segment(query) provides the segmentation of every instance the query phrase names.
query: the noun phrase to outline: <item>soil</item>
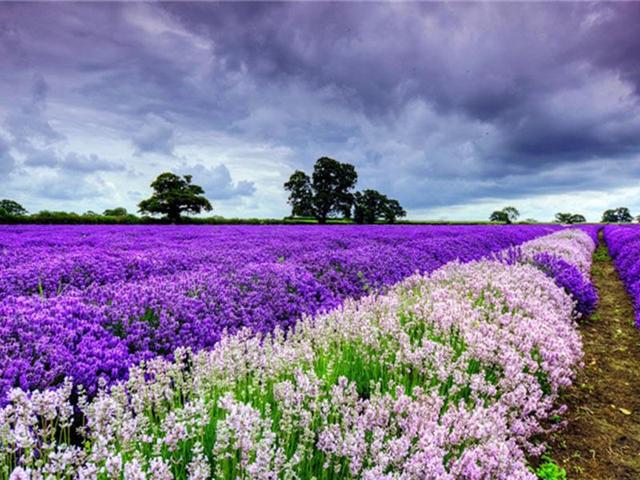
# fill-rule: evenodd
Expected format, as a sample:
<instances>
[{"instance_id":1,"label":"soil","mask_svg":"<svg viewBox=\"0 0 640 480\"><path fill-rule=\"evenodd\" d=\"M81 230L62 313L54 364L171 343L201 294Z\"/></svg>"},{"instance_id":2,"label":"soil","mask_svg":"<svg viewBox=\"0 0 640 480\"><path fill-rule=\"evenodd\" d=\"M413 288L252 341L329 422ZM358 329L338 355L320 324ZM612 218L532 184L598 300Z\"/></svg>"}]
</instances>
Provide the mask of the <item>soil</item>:
<instances>
[{"instance_id":1,"label":"soil","mask_svg":"<svg viewBox=\"0 0 640 480\"><path fill-rule=\"evenodd\" d=\"M585 355L584 368L578 375L573 387L563 394L561 400L570 407L565 417L568 423L565 429L553 435L550 444L549 454L556 463L566 469L568 480L640 480L640 331L635 327L633 306L602 241L594 257L592 279L599 292L600 302L596 313L581 325Z\"/></svg>"}]
</instances>

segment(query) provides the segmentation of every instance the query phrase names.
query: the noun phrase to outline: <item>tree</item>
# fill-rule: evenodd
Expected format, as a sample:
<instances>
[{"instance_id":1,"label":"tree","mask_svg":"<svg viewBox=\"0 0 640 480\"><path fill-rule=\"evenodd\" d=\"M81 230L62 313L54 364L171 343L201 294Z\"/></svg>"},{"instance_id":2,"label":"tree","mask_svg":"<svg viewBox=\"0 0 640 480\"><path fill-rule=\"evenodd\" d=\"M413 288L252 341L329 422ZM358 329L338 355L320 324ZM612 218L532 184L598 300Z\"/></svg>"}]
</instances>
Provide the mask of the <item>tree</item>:
<instances>
[{"instance_id":1,"label":"tree","mask_svg":"<svg viewBox=\"0 0 640 480\"><path fill-rule=\"evenodd\" d=\"M209 201L204 196L204 190L199 186L191 183L192 175L185 175L181 177L170 172L166 172L159 175L151 184L154 193L151 197L142 201L138 204L140 213L158 214L162 214L173 223L180 222L182 212L197 214L203 211L211 211L212 207Z\"/></svg>"},{"instance_id":2,"label":"tree","mask_svg":"<svg viewBox=\"0 0 640 480\"><path fill-rule=\"evenodd\" d=\"M358 224L367 223L375 223L376 221L382 213L383 209L387 201L387 197L375 190L367 189L360 192L356 192L354 196L354 219Z\"/></svg>"},{"instance_id":3,"label":"tree","mask_svg":"<svg viewBox=\"0 0 640 480\"><path fill-rule=\"evenodd\" d=\"M518 210L514 207L512 206L508 206L502 209L507 215L509 220L508 223L512 223L516 221L519 218L520 214Z\"/></svg>"},{"instance_id":4,"label":"tree","mask_svg":"<svg viewBox=\"0 0 640 480\"><path fill-rule=\"evenodd\" d=\"M304 171L296 170L284 184L284 188L289 192L288 202L292 207L292 216L315 216L319 224L324 224L330 216L337 214L349 219L353 210L354 218L357 223L373 223L383 218L390 223L395 222L397 218L406 216L406 211L402 208L397 200L390 199L376 190L368 189L361 192L353 193L358 176L354 166L346 163L341 163L328 157L322 157L316 161L311 179Z\"/></svg>"},{"instance_id":5,"label":"tree","mask_svg":"<svg viewBox=\"0 0 640 480\"><path fill-rule=\"evenodd\" d=\"M314 213L319 223L324 224L329 216L336 213L341 213L346 218L350 218L353 201L353 195L352 191L357 181L357 174L353 165L345 163L341 163L328 157L322 157L316 161L312 177L312 187L313 193L312 202Z\"/></svg>"},{"instance_id":6,"label":"tree","mask_svg":"<svg viewBox=\"0 0 640 480\"><path fill-rule=\"evenodd\" d=\"M288 203L292 206L292 216L298 216L305 217L314 216L313 203L313 196L311 184L311 178L302 171L296 170L284 185L285 190L289 191Z\"/></svg>"},{"instance_id":7,"label":"tree","mask_svg":"<svg viewBox=\"0 0 640 480\"><path fill-rule=\"evenodd\" d=\"M630 213L628 208L624 207L619 207L615 209L609 209L604 212L602 218L602 223L631 223L633 219Z\"/></svg>"},{"instance_id":8,"label":"tree","mask_svg":"<svg viewBox=\"0 0 640 480\"><path fill-rule=\"evenodd\" d=\"M375 190L368 189L354 194L354 219L358 224L367 223L374 223L382 218L389 223L394 223L397 218L406 216L406 212L395 199L391 199Z\"/></svg>"},{"instance_id":9,"label":"tree","mask_svg":"<svg viewBox=\"0 0 640 480\"><path fill-rule=\"evenodd\" d=\"M489 218L491 222L510 223L509 220L508 214L501 210L500 210L492 212Z\"/></svg>"},{"instance_id":10,"label":"tree","mask_svg":"<svg viewBox=\"0 0 640 480\"><path fill-rule=\"evenodd\" d=\"M555 221L558 223L567 224L571 224L582 223L586 222L586 218L580 214L564 213L560 212L555 214Z\"/></svg>"},{"instance_id":11,"label":"tree","mask_svg":"<svg viewBox=\"0 0 640 480\"><path fill-rule=\"evenodd\" d=\"M21 205L17 202L8 199L0 200L0 217L17 216L22 216L28 213L26 209Z\"/></svg>"},{"instance_id":12,"label":"tree","mask_svg":"<svg viewBox=\"0 0 640 480\"><path fill-rule=\"evenodd\" d=\"M386 204L383 213L385 220L389 223L394 223L399 217L401 218L406 216L406 212L401 206L397 200L393 199L389 199Z\"/></svg>"},{"instance_id":13,"label":"tree","mask_svg":"<svg viewBox=\"0 0 640 480\"><path fill-rule=\"evenodd\" d=\"M625 207L620 207L617 209L618 213L618 222L621 223L631 223L633 219L632 215L630 213L629 209Z\"/></svg>"},{"instance_id":14,"label":"tree","mask_svg":"<svg viewBox=\"0 0 640 480\"><path fill-rule=\"evenodd\" d=\"M514 222L519 217L520 213L516 208L511 206L507 206L501 210L492 212L490 216L490 221L505 223L510 224Z\"/></svg>"},{"instance_id":15,"label":"tree","mask_svg":"<svg viewBox=\"0 0 640 480\"><path fill-rule=\"evenodd\" d=\"M124 217L128 215L126 208L122 207L116 207L116 208L104 210L103 215L105 216Z\"/></svg>"}]
</instances>

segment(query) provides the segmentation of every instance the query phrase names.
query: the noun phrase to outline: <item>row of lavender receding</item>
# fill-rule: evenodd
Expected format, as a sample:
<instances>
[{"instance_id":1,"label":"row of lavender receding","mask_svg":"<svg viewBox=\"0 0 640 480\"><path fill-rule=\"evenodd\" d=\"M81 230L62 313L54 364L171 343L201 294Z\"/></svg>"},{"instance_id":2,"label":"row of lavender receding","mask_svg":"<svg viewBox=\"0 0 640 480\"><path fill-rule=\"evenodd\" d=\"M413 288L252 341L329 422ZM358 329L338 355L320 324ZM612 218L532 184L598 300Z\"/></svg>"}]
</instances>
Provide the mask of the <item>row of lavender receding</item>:
<instances>
[{"instance_id":1,"label":"row of lavender receding","mask_svg":"<svg viewBox=\"0 0 640 480\"><path fill-rule=\"evenodd\" d=\"M635 225L609 225L604 228L603 236L618 272L634 304L636 315L636 326L640 327L640 227Z\"/></svg>"},{"instance_id":2,"label":"row of lavender receding","mask_svg":"<svg viewBox=\"0 0 640 480\"><path fill-rule=\"evenodd\" d=\"M316 314L338 306L347 298L357 298L395 284L415 272L428 273L453 260L472 261L554 231L559 227L535 226L496 227L492 226L448 227L409 226L333 227L141 227L54 227L24 226L0 228L0 339L0 403L10 388L43 389L60 384L67 375L93 393L100 378L109 382L124 378L130 366L158 355L170 356L177 347L210 348L226 334L248 327L257 332L268 332L277 327L288 329L304 314Z\"/></svg>"},{"instance_id":3,"label":"row of lavender receding","mask_svg":"<svg viewBox=\"0 0 640 480\"><path fill-rule=\"evenodd\" d=\"M0 411L0 453L2 474L16 478L41 478L46 475L62 478L189 479L282 478L445 479L535 479L527 465L527 456L539 454L543 446L534 440L550 429L550 419L563 411L556 403L559 391L571 383L582 356L580 337L574 321L580 317L580 301L571 289L581 292L587 313L594 305L588 302L590 259L596 244L583 231L563 231L526 242L520 249L499 253L497 259L448 264L430 275L414 275L383 294L347 301L342 308L300 320L286 335L278 327L273 335L257 336L250 328L222 338L213 348L197 353L178 347L172 361L158 357L132 367L127 381L99 391L93 398L76 397L70 380L62 388L29 394L17 388L9 392L9 404ZM71 423L80 410L85 426L75 430ZM79 434L83 442L72 441Z\"/></svg>"}]
</instances>

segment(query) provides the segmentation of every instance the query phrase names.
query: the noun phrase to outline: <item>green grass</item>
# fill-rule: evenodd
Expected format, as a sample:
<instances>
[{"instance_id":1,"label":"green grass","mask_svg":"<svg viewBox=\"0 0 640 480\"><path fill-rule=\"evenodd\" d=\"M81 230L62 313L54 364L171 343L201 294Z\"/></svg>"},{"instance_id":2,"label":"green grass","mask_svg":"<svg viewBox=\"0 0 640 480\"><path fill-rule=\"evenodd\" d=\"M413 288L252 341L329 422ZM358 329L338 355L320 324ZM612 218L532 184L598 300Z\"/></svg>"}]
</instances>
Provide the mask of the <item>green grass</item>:
<instances>
[{"instance_id":1,"label":"green grass","mask_svg":"<svg viewBox=\"0 0 640 480\"><path fill-rule=\"evenodd\" d=\"M567 478L565 469L559 466L548 456L543 457L544 462L535 470L535 474L542 480L566 480Z\"/></svg>"},{"instance_id":2,"label":"green grass","mask_svg":"<svg viewBox=\"0 0 640 480\"><path fill-rule=\"evenodd\" d=\"M611 258L608 252L608 250L605 245L600 245L596 250L593 255L593 261L596 262L607 262L611 261Z\"/></svg>"}]
</instances>

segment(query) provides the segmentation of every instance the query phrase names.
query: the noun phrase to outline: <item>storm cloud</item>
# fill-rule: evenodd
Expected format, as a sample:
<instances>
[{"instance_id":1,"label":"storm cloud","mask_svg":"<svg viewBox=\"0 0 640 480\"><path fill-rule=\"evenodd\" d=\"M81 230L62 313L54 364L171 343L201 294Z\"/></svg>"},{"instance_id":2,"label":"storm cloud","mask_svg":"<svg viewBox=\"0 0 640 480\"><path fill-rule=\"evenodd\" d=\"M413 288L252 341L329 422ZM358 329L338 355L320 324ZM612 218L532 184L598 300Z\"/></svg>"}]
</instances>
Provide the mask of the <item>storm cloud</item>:
<instances>
[{"instance_id":1,"label":"storm cloud","mask_svg":"<svg viewBox=\"0 0 640 480\"><path fill-rule=\"evenodd\" d=\"M414 217L430 217L451 206L451 216L486 218L488 206L516 203L526 216L553 216L545 200L561 194L563 203L556 208L581 210L593 219L612 202L632 199L628 206L640 210L640 187L637 200L627 192L637 187L640 170L640 3L189 3L1 4L0 9L0 93L5 101L0 109L0 170L5 171L2 188L35 205L49 205L39 191L21 188L24 173L45 182L52 174L62 184L82 181L87 189L97 184L97 193L79 198L77 210L112 206L119 202L130 208L136 201L127 192L144 192L153 176L166 170L192 174L216 203L216 214L277 217L288 213L282 184L294 168L310 169L315 159L324 155L355 164L360 174L359 188L377 188L400 200Z\"/></svg>"}]
</instances>

